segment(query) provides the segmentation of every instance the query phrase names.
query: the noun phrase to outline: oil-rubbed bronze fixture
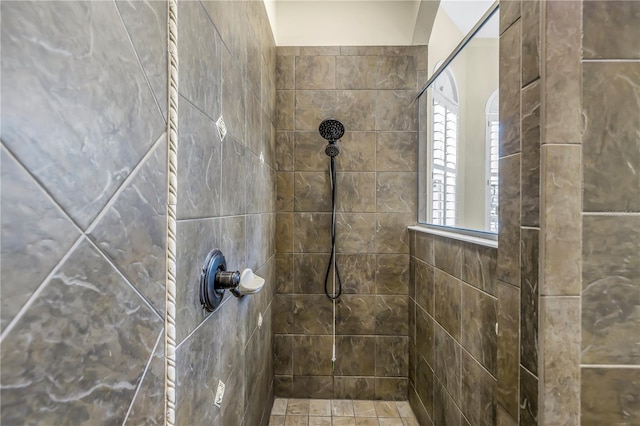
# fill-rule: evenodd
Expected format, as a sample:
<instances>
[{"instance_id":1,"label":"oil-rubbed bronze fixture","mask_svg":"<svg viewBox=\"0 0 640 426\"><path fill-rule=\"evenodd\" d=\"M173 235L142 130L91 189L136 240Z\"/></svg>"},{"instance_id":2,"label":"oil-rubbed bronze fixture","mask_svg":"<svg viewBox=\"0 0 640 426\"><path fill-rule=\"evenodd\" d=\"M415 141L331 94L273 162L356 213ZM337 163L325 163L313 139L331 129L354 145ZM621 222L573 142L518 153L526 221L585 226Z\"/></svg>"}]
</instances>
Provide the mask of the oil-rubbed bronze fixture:
<instances>
[{"instance_id":1,"label":"oil-rubbed bronze fixture","mask_svg":"<svg viewBox=\"0 0 640 426\"><path fill-rule=\"evenodd\" d=\"M226 261L222 252L218 249L213 249L207 256L200 275L200 299L201 303L206 310L210 312L215 310L220 304L223 298L225 290L230 290L234 296L239 298L245 295L259 292L265 283L264 279L254 274L252 270L247 268L241 273L238 271L226 271Z\"/></svg>"}]
</instances>

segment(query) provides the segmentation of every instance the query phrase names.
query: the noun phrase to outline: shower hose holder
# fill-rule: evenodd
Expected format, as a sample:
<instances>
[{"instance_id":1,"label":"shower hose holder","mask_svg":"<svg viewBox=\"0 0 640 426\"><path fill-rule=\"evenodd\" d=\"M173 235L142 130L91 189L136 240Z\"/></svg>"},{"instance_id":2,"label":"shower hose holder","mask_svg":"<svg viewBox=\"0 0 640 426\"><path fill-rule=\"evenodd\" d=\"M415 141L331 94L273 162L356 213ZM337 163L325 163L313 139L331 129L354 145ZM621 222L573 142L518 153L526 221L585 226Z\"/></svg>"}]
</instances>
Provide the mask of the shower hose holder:
<instances>
[{"instance_id":1,"label":"shower hose holder","mask_svg":"<svg viewBox=\"0 0 640 426\"><path fill-rule=\"evenodd\" d=\"M223 298L225 290L230 290L233 295L239 298L245 295L257 293L261 290L265 282L264 279L254 274L252 270L247 268L240 273L239 271L227 271L226 261L224 256L219 249L213 249L207 256L200 275L200 299L201 303L206 310L210 312L215 310L220 304Z\"/></svg>"}]
</instances>

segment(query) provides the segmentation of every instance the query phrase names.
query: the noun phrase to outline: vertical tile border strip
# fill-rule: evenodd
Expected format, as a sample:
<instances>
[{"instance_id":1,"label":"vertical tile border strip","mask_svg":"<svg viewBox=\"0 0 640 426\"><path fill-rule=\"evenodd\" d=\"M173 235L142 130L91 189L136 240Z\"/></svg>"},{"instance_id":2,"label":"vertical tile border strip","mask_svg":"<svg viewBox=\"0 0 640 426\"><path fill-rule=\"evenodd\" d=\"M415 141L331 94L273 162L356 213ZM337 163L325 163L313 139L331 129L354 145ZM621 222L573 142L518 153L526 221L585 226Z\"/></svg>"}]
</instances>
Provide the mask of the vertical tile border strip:
<instances>
[{"instance_id":1,"label":"vertical tile border strip","mask_svg":"<svg viewBox=\"0 0 640 426\"><path fill-rule=\"evenodd\" d=\"M177 162L178 136L177 132L178 122L178 84L177 17L177 0L167 0L168 12L167 16L168 82L168 110L167 131L168 135L167 174L167 211L166 284L165 343L165 426L175 426L176 398L176 364L175 360L176 346L176 217L177 191Z\"/></svg>"}]
</instances>

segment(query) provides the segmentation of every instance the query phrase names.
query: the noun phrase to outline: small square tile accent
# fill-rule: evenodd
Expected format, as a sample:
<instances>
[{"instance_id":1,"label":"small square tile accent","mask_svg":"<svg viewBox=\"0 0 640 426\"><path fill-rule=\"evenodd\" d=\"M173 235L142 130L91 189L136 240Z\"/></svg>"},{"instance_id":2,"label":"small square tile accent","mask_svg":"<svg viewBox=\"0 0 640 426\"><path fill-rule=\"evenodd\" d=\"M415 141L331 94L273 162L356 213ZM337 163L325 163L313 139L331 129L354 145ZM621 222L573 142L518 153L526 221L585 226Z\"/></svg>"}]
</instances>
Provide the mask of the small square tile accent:
<instances>
[{"instance_id":1,"label":"small square tile accent","mask_svg":"<svg viewBox=\"0 0 640 426\"><path fill-rule=\"evenodd\" d=\"M341 400L315 399L295 399L275 398L268 426L287 426L291 425L320 426L378 426L382 425L393 426L418 426L419 424L408 401L369 401L345 399ZM282 415L277 413L287 413Z\"/></svg>"}]
</instances>

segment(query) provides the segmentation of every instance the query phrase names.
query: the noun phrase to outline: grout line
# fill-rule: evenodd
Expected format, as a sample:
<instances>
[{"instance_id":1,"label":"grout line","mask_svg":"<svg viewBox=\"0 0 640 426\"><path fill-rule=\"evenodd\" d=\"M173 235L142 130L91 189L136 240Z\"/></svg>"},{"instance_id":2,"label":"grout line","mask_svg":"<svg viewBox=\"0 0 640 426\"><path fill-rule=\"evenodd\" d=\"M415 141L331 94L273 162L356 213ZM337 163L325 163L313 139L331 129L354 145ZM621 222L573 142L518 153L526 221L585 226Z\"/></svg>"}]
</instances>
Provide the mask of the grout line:
<instances>
[{"instance_id":1,"label":"grout line","mask_svg":"<svg viewBox=\"0 0 640 426\"><path fill-rule=\"evenodd\" d=\"M212 318L217 311L229 300L232 298L228 297L224 300L223 300L215 311L207 313L207 315L195 328L176 345L176 351L190 338L211 318Z\"/></svg>"},{"instance_id":2,"label":"grout line","mask_svg":"<svg viewBox=\"0 0 640 426\"><path fill-rule=\"evenodd\" d=\"M619 217L617 216L623 217L627 216L628 217L636 217L640 216L640 212L584 212L583 210L582 215L583 217L587 216L591 216L614 217Z\"/></svg>"},{"instance_id":3,"label":"grout line","mask_svg":"<svg viewBox=\"0 0 640 426\"><path fill-rule=\"evenodd\" d=\"M31 306L49 283L52 277L56 274L59 269L68 259L80 244L85 236L81 234L47 275L42 282L16 314L0 335L0 342L1 344L22 318L26 312Z\"/></svg>"},{"instance_id":4,"label":"grout line","mask_svg":"<svg viewBox=\"0 0 640 426\"><path fill-rule=\"evenodd\" d=\"M640 365L625 365L613 364L609 365L597 364L580 364L580 368L587 368L608 369L640 369Z\"/></svg>"},{"instance_id":5,"label":"grout line","mask_svg":"<svg viewBox=\"0 0 640 426\"><path fill-rule=\"evenodd\" d=\"M137 386L128 409L123 421L122 425L125 426L132 410L134 404L139 393L147 373L153 360L156 351L164 334L164 325L161 329L155 344L152 350L146 365L140 378L140 381Z\"/></svg>"},{"instance_id":6,"label":"grout line","mask_svg":"<svg viewBox=\"0 0 640 426\"><path fill-rule=\"evenodd\" d=\"M636 59L594 59L588 58L590 59L586 59L582 58L582 63L600 63L604 64L611 63L640 63L640 60Z\"/></svg>"}]
</instances>

